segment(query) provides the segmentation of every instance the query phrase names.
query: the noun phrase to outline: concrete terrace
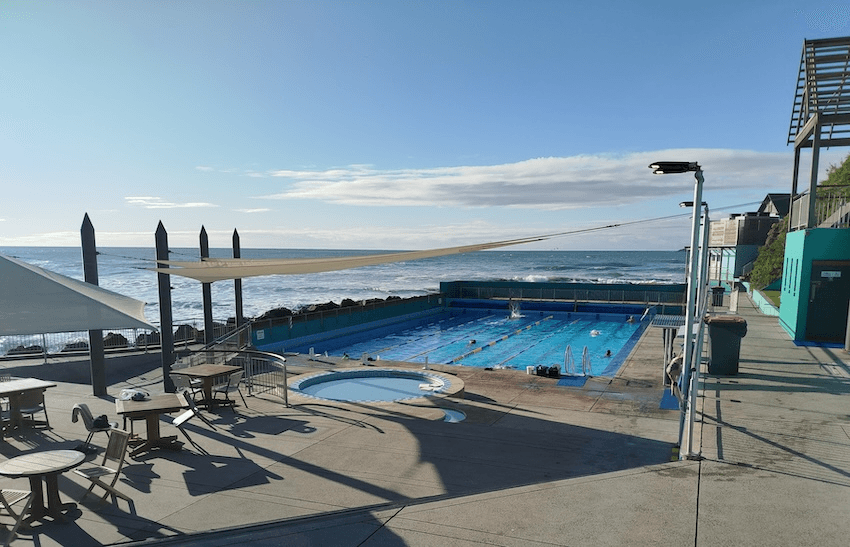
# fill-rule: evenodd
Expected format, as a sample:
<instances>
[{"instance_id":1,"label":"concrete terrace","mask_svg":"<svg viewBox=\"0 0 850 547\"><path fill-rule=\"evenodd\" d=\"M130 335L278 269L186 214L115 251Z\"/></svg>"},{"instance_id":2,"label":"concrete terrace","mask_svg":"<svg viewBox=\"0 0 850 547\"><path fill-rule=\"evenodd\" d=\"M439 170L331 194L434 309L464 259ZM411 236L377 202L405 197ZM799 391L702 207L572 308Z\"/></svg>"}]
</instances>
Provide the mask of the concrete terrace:
<instances>
[{"instance_id":1,"label":"concrete terrace","mask_svg":"<svg viewBox=\"0 0 850 547\"><path fill-rule=\"evenodd\" d=\"M737 311L749 321L738 376L705 377L696 436L703 460L671 461L678 430L678 412L661 409L661 332L649 328L615 379L593 378L582 388L556 386L557 381L518 372L432 366L465 380L467 398L404 404L344 405L293 399L291 409L269 396L249 397L248 406L208 413L216 431L195 420L187 428L197 447L188 443L181 452L155 451L129 461L118 487L135 499L135 515L124 501L99 506L90 499L68 513L68 523L40 522L20 531L14 545L242 545L427 546L644 545L843 545L850 531L845 509L850 505L850 379L847 354L840 350L794 346L774 317L762 316L742 293ZM161 392L159 355L152 354L111 359L109 397L93 397L89 385L67 380L68 370L87 368L87 362L10 363L11 374L63 380L46 394L52 430L29 430L0 443L1 458L32 450L75 447L86 436L82 423L71 424L70 407L80 401L116 420L113 397L130 385ZM78 500L86 487L72 472L59 477L63 501ZM462 409L468 417L461 423L444 423L439 407ZM310 372L312 363L294 357L292 371ZM0 478L1 486L27 488L26 481ZM162 419L163 434L178 434L168 418ZM93 443L106 446L102 433Z\"/></svg>"}]
</instances>

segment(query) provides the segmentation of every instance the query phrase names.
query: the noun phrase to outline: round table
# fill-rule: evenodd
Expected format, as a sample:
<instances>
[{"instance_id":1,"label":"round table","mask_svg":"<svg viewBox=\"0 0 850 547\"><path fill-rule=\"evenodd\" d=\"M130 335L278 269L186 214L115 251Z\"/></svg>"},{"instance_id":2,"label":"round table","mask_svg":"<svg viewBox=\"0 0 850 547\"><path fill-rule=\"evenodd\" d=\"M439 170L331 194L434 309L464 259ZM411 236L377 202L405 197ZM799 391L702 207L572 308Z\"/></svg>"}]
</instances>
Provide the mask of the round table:
<instances>
[{"instance_id":1,"label":"round table","mask_svg":"<svg viewBox=\"0 0 850 547\"><path fill-rule=\"evenodd\" d=\"M28 477L33 495L33 500L27 521L40 520L45 516L49 516L56 520L64 520L63 511L75 507L74 503L62 504L59 497L58 478L60 474L81 464L85 458L85 454L75 450L50 450L30 453L15 457L0 463L0 475L17 478ZM44 493L42 487L42 478L47 486L47 507L44 503Z\"/></svg>"}]
</instances>

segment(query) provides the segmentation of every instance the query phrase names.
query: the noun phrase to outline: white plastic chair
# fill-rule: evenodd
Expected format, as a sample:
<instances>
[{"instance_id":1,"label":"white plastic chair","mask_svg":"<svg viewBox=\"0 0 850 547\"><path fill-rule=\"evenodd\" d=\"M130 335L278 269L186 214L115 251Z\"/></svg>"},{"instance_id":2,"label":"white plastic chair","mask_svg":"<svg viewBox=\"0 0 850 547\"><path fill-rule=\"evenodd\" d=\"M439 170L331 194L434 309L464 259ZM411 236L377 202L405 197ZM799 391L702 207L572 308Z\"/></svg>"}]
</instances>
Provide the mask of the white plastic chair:
<instances>
[{"instance_id":1,"label":"white plastic chair","mask_svg":"<svg viewBox=\"0 0 850 547\"><path fill-rule=\"evenodd\" d=\"M230 405L235 413L235 401L230 398L229 394L235 391L239 393L244 405L247 407L244 396L241 392L239 385L241 383L244 373L244 369L231 374L228 379L228 383L215 387L213 390L213 398L214 402L217 394L223 394L224 398L223 402Z\"/></svg>"}]
</instances>

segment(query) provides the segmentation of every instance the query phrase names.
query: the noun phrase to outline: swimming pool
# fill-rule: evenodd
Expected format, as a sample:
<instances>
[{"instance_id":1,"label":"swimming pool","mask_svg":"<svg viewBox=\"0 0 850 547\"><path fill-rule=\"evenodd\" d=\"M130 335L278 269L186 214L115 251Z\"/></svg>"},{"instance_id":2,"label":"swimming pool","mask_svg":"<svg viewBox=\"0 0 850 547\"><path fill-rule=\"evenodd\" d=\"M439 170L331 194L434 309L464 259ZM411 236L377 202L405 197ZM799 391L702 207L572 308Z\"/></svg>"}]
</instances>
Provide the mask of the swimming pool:
<instances>
[{"instance_id":1,"label":"swimming pool","mask_svg":"<svg viewBox=\"0 0 850 547\"><path fill-rule=\"evenodd\" d=\"M643 309L636 308L634 313L570 312L553 309L530 309L512 313L504 308L450 308L436 316L337 338L316 344L314 352L360 359L364 354L370 358L421 363L462 365L486 368L510 368L522 370L539 365L558 366L564 374L567 348L580 371L582 355L586 346L590 364L590 375L609 376L615 374L652 318L642 315Z\"/></svg>"},{"instance_id":2,"label":"swimming pool","mask_svg":"<svg viewBox=\"0 0 850 547\"><path fill-rule=\"evenodd\" d=\"M318 373L293 380L289 385L290 389L308 398L348 402L366 403L377 402L394 402L441 395L446 396L456 396L463 391L463 381L432 371L421 371L373 368L358 368Z\"/></svg>"}]
</instances>

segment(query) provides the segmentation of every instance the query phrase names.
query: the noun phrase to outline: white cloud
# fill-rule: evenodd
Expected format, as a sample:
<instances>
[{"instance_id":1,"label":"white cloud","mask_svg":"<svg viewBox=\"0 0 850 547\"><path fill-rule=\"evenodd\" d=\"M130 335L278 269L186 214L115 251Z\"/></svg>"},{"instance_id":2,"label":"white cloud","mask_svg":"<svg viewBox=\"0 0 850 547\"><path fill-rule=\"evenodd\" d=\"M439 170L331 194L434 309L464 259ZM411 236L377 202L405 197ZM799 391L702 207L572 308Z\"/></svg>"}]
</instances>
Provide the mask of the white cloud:
<instances>
[{"instance_id":1,"label":"white cloud","mask_svg":"<svg viewBox=\"0 0 850 547\"><path fill-rule=\"evenodd\" d=\"M250 214L268 212L272 210L268 208L254 208L252 209L236 209L236 212Z\"/></svg>"},{"instance_id":2,"label":"white cloud","mask_svg":"<svg viewBox=\"0 0 850 547\"><path fill-rule=\"evenodd\" d=\"M269 174L289 181L289 187L279 193L262 197L274 199L310 199L340 204L377 206L502 207L555 210L628 204L681 194L693 188L693 177L689 175L653 176L647 166L654 161L698 161L705 171L706 190L743 189L768 189L772 191L785 186L790 179L793 162L792 153L771 153L742 150L712 149L673 149L622 155L605 154L540 158L493 166L463 166L420 169L380 170L363 164L325 170L277 170Z\"/></svg>"},{"instance_id":3,"label":"white cloud","mask_svg":"<svg viewBox=\"0 0 850 547\"><path fill-rule=\"evenodd\" d=\"M205 166L196 166L195 169L199 171L206 172L210 172L214 171L214 168L213 167Z\"/></svg>"},{"instance_id":4,"label":"white cloud","mask_svg":"<svg viewBox=\"0 0 850 547\"><path fill-rule=\"evenodd\" d=\"M133 197L124 197L125 201L129 204L139 206L148 209L162 209L185 208L211 208L218 207L218 205L204 202L194 202L180 203L168 202L159 197L145 196L135 196Z\"/></svg>"}]
</instances>

